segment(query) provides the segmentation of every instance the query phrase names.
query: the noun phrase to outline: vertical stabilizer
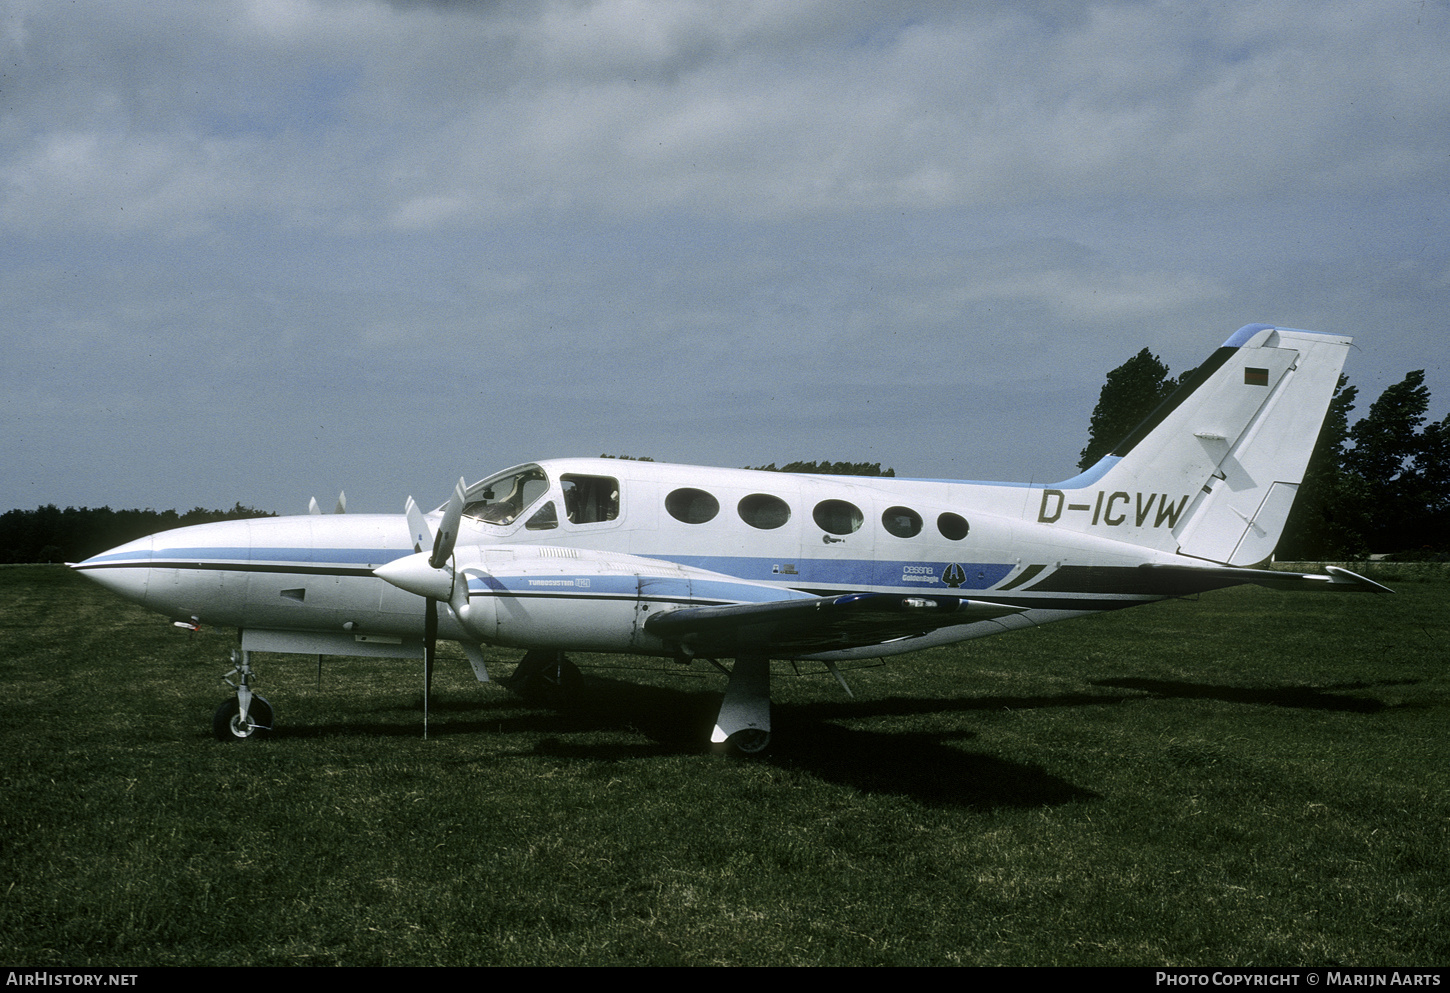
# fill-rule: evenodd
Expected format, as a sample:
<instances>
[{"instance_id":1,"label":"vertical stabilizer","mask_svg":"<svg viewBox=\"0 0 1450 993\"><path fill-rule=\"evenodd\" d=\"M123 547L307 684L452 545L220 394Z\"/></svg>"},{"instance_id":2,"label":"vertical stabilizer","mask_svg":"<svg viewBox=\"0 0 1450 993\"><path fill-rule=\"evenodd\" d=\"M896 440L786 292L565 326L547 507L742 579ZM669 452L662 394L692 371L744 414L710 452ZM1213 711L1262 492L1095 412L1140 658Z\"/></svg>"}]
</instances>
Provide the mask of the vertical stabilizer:
<instances>
[{"instance_id":1,"label":"vertical stabilizer","mask_svg":"<svg viewBox=\"0 0 1450 993\"><path fill-rule=\"evenodd\" d=\"M1316 442L1350 344L1350 338L1256 324L1242 328L1185 380L1184 384L1110 454L1085 474L1045 491L1037 520L1228 565L1250 565L1268 557L1277 543Z\"/></svg>"}]
</instances>

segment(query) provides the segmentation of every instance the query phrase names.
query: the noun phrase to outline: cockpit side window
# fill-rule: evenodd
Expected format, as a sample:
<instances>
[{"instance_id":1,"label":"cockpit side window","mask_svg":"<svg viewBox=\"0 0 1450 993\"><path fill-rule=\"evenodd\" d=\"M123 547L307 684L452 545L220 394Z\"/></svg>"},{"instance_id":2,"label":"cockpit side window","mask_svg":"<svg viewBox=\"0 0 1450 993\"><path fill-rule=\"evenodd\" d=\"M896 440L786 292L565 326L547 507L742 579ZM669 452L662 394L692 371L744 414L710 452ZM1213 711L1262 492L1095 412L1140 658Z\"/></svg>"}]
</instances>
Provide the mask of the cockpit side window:
<instances>
[{"instance_id":1,"label":"cockpit side window","mask_svg":"<svg viewBox=\"0 0 1450 993\"><path fill-rule=\"evenodd\" d=\"M556 528L558 523L555 503L551 500L546 503L528 519L525 525L526 530L546 530Z\"/></svg>"},{"instance_id":2,"label":"cockpit side window","mask_svg":"<svg viewBox=\"0 0 1450 993\"><path fill-rule=\"evenodd\" d=\"M510 525L549 489L548 475L539 466L528 466L485 481L472 487L463 511L464 515L490 524Z\"/></svg>"},{"instance_id":3,"label":"cockpit side window","mask_svg":"<svg viewBox=\"0 0 1450 993\"><path fill-rule=\"evenodd\" d=\"M618 480L611 477L580 475L562 475L561 480L566 518L573 524L589 524L615 520L619 515L620 491Z\"/></svg>"}]
</instances>

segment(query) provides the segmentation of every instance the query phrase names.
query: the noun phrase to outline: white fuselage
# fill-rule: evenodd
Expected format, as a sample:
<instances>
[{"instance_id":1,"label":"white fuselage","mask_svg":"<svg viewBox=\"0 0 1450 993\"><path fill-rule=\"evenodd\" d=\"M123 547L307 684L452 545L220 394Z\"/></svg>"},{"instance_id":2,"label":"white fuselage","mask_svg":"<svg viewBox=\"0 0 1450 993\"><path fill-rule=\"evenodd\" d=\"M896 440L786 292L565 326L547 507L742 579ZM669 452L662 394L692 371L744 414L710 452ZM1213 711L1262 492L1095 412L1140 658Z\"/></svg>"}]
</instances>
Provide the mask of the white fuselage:
<instances>
[{"instance_id":1,"label":"white fuselage","mask_svg":"<svg viewBox=\"0 0 1450 993\"><path fill-rule=\"evenodd\" d=\"M1174 555L1113 538L1133 514L1101 514L1097 527L1076 530L1040 521L1052 487L885 478L805 475L605 459L562 459L507 470L471 487L454 554L469 585L469 623L445 610L439 636L460 641L554 648L671 654L673 648L643 632L642 615L683 606L849 592L934 593L1014 604L1027 609L1015 616L945 628L903 645L818 653L805 657L836 658L888 654L1161 598L1132 585L1081 581L1083 576L1131 575L1139 564L1173 561ZM372 570L416 551L404 515L313 515L226 522L162 532L89 559L79 568L122 594L171 617L251 630L317 632L367 643L422 635L422 599L374 576ZM1178 505L1182 494L1163 495L1163 501Z\"/></svg>"}]
</instances>

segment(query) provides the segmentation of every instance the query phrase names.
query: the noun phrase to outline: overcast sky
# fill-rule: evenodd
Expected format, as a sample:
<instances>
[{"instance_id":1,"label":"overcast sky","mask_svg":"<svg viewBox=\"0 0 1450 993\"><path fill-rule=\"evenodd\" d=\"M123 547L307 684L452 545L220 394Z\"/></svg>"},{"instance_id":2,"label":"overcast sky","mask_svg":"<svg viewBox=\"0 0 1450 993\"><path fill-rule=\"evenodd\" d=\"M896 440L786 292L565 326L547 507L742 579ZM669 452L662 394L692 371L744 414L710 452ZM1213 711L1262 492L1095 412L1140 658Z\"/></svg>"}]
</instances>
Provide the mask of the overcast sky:
<instances>
[{"instance_id":1,"label":"overcast sky","mask_svg":"<svg viewBox=\"0 0 1450 993\"><path fill-rule=\"evenodd\" d=\"M1346 372L1367 404L1411 369L1425 368L1436 420L1450 407L1450 8L1444 0L1236 3L642 2L3 0L0 79L1 506L215 507L239 502L288 514L347 490L351 510L396 512L410 492L427 506L444 501L454 480L537 458L605 453L730 466L808 459L879 461L911 476L1050 481L1072 476L1104 374L1147 346L1177 373L1198 363L1243 323L1265 322L1356 337Z\"/></svg>"}]
</instances>

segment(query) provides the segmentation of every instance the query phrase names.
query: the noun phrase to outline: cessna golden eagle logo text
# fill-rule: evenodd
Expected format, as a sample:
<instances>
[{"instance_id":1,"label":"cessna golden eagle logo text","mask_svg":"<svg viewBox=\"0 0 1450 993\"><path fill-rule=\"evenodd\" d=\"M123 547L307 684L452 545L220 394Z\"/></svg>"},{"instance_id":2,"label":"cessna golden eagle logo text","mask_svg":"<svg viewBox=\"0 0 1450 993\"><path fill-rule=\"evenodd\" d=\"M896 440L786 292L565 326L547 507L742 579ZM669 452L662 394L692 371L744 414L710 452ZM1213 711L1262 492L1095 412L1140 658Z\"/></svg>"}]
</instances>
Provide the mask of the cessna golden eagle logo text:
<instances>
[{"instance_id":1,"label":"cessna golden eagle logo text","mask_svg":"<svg viewBox=\"0 0 1450 993\"><path fill-rule=\"evenodd\" d=\"M938 581L934 566L926 565L905 565L901 579L902 583L934 583ZM958 563L951 563L944 567L939 581L951 588L959 588L966 580L966 574L963 566Z\"/></svg>"},{"instance_id":2,"label":"cessna golden eagle logo text","mask_svg":"<svg viewBox=\"0 0 1450 993\"><path fill-rule=\"evenodd\" d=\"M1144 494L1119 491L1108 494L1098 490L1095 504L1077 503L1066 504L1065 492L1054 489L1045 489L1037 521L1044 523L1054 523L1060 519L1065 509L1070 512L1092 512L1092 526L1101 523L1111 526L1122 526L1132 517L1135 527L1148 526L1151 519L1151 527L1175 527L1189 499L1185 494L1175 506L1167 494L1149 493L1145 499Z\"/></svg>"}]
</instances>

